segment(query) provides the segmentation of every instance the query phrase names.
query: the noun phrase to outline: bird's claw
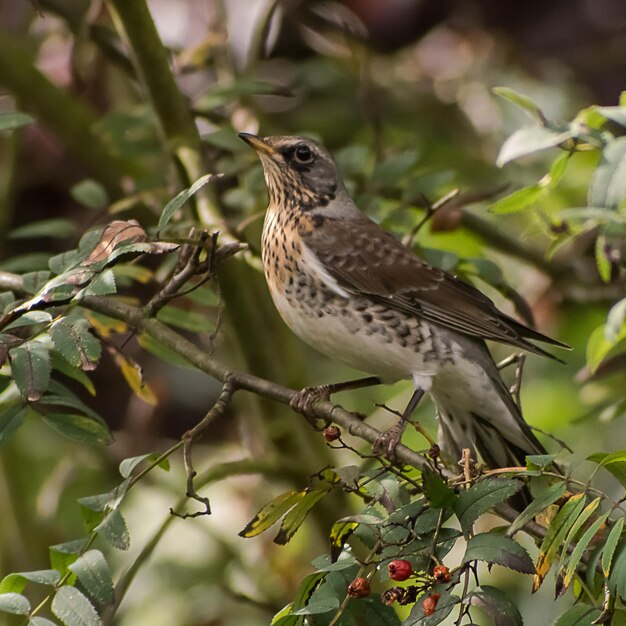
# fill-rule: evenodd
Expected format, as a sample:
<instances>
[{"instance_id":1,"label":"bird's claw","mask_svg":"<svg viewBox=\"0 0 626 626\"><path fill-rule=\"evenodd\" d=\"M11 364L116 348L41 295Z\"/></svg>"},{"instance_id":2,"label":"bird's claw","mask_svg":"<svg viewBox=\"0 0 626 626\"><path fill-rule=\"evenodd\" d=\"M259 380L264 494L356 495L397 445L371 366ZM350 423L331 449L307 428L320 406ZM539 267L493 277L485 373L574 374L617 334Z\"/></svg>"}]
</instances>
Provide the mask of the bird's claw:
<instances>
[{"instance_id":1,"label":"bird's claw","mask_svg":"<svg viewBox=\"0 0 626 626\"><path fill-rule=\"evenodd\" d=\"M306 415L311 413L314 403L320 400L330 401L330 385L322 385L315 387L306 387L297 392L290 401L291 408L298 412Z\"/></svg>"},{"instance_id":2,"label":"bird's claw","mask_svg":"<svg viewBox=\"0 0 626 626\"><path fill-rule=\"evenodd\" d=\"M385 456L391 460L396 462L396 447L400 444L405 424L400 421L384 433L377 437L372 446L374 454Z\"/></svg>"}]
</instances>

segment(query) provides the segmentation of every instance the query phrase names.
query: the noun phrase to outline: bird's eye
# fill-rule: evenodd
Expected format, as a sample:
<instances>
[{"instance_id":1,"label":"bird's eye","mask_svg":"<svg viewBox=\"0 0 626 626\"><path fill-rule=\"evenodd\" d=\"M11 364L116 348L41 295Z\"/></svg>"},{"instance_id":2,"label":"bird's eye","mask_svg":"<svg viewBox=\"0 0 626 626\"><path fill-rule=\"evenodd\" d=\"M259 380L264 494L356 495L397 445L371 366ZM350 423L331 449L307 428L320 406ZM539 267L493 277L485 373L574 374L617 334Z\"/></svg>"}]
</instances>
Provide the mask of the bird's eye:
<instances>
[{"instance_id":1,"label":"bird's eye","mask_svg":"<svg viewBox=\"0 0 626 626\"><path fill-rule=\"evenodd\" d=\"M313 154L311 150L308 146L304 145L300 145L295 148L294 152L294 156L296 160L300 163L310 163L313 159Z\"/></svg>"}]
</instances>

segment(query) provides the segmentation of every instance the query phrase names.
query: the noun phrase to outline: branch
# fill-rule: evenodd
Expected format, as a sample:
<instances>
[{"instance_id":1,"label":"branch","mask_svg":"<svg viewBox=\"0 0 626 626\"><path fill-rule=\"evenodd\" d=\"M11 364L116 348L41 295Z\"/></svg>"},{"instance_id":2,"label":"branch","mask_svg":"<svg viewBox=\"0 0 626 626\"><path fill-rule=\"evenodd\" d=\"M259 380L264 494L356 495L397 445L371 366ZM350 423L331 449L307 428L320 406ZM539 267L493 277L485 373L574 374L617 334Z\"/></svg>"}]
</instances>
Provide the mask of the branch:
<instances>
[{"instance_id":1,"label":"branch","mask_svg":"<svg viewBox=\"0 0 626 626\"><path fill-rule=\"evenodd\" d=\"M156 319L146 317L142 309L109 297L88 296L82 299L80 305L91 310L125 322L130 326L149 335L180 355L200 370L223 383L228 380L237 388L289 406L300 392L244 372L233 370L211 356L186 338ZM362 421L358 416L326 400L318 399L311 403L310 412L314 417L339 424L345 431L354 436L372 444L382 435L381 431ZM430 467L428 460L423 456L399 443L394 453L395 460L419 469ZM6 272L0 272L0 288L18 291L22 291L22 280L20 276ZM518 512L505 502L494 509L504 519L512 523L518 516ZM522 528L537 540L545 537L546 529L533 522L528 522Z\"/></svg>"},{"instance_id":2,"label":"branch","mask_svg":"<svg viewBox=\"0 0 626 626\"><path fill-rule=\"evenodd\" d=\"M133 52L137 67L163 131L167 148L179 165L179 172L184 186L188 186L208 171L202 159L200 137L188 101L177 85L169 64L168 52L161 41L145 0L110 0L110 5L115 8L114 17L120 30L122 30ZM195 196L200 221L211 228L227 232L211 189L207 186Z\"/></svg>"}]
</instances>

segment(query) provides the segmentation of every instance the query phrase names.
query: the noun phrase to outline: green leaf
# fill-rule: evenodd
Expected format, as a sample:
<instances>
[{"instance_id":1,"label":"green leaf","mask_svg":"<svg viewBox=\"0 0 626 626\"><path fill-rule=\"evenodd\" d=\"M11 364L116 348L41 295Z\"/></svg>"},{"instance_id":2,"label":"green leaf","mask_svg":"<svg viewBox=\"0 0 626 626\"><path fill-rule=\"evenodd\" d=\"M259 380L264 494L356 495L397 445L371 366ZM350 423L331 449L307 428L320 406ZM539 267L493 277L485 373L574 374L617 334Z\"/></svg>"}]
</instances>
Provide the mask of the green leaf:
<instances>
[{"instance_id":1,"label":"green leaf","mask_svg":"<svg viewBox=\"0 0 626 626\"><path fill-rule=\"evenodd\" d=\"M21 402L0 406L0 445L9 440L18 428L22 425L27 409Z\"/></svg>"},{"instance_id":2,"label":"green leaf","mask_svg":"<svg viewBox=\"0 0 626 626\"><path fill-rule=\"evenodd\" d=\"M580 493L571 497L563 506L549 527L543 540L536 566L536 574L532 589L536 591L541 585L546 576L557 553L562 546L563 541L566 536L585 506L585 494Z\"/></svg>"},{"instance_id":3,"label":"green leaf","mask_svg":"<svg viewBox=\"0 0 626 626\"><path fill-rule=\"evenodd\" d=\"M626 487L626 449L612 453L596 453L587 457L587 460L594 462L607 470L616 477L623 486Z\"/></svg>"},{"instance_id":4,"label":"green leaf","mask_svg":"<svg viewBox=\"0 0 626 626\"><path fill-rule=\"evenodd\" d=\"M452 506L456 499L456 495L452 489L448 486L447 482L442 479L439 474L425 467L422 473L423 487L425 496L433 509L438 509Z\"/></svg>"},{"instance_id":5,"label":"green leaf","mask_svg":"<svg viewBox=\"0 0 626 626\"><path fill-rule=\"evenodd\" d=\"M329 489L315 489L306 492L306 493L285 516L282 522L278 533L274 539L274 542L279 545L284 545L290 540L301 525L312 508L322 498L329 493Z\"/></svg>"},{"instance_id":6,"label":"green leaf","mask_svg":"<svg viewBox=\"0 0 626 626\"><path fill-rule=\"evenodd\" d=\"M602 554L602 567L604 576L608 579L610 574L613 557L624 527L624 518L620 517L613 526L605 543Z\"/></svg>"},{"instance_id":7,"label":"green leaf","mask_svg":"<svg viewBox=\"0 0 626 626\"><path fill-rule=\"evenodd\" d=\"M608 584L609 588L614 594L624 598L626 597L626 541L622 540L619 545L616 551L616 555L614 558Z\"/></svg>"},{"instance_id":8,"label":"green leaf","mask_svg":"<svg viewBox=\"0 0 626 626\"><path fill-rule=\"evenodd\" d=\"M35 122L35 118L22 112L15 111L11 112L0 112L0 131L14 130L29 124Z\"/></svg>"},{"instance_id":9,"label":"green leaf","mask_svg":"<svg viewBox=\"0 0 626 626\"><path fill-rule=\"evenodd\" d=\"M30 603L26 597L18 593L4 593L0 594L0 611L13 614L25 615L30 612Z\"/></svg>"},{"instance_id":10,"label":"green leaf","mask_svg":"<svg viewBox=\"0 0 626 626\"><path fill-rule=\"evenodd\" d=\"M60 619L67 626L102 626L102 622L90 601L78 589L68 586L63 586L57 592L52 602L51 609L54 615Z\"/></svg>"},{"instance_id":11,"label":"green leaf","mask_svg":"<svg viewBox=\"0 0 626 626\"><path fill-rule=\"evenodd\" d=\"M127 550L130 546L130 538L126 523L119 510L120 509L114 509L106 515L102 521L94 530L114 547L120 550Z\"/></svg>"},{"instance_id":12,"label":"green leaf","mask_svg":"<svg viewBox=\"0 0 626 626\"><path fill-rule=\"evenodd\" d=\"M604 282L607 283L611 282L612 270L612 263L607 254L606 237L601 234L596 238L595 249L595 257L598 273Z\"/></svg>"},{"instance_id":13,"label":"green leaf","mask_svg":"<svg viewBox=\"0 0 626 626\"><path fill-rule=\"evenodd\" d=\"M587 342L586 355L587 365L591 372L595 372L598 367L607 355L612 349L614 345L606 339L605 332L605 325L603 324L595 329L591 334Z\"/></svg>"},{"instance_id":14,"label":"green leaf","mask_svg":"<svg viewBox=\"0 0 626 626\"><path fill-rule=\"evenodd\" d=\"M66 318L62 318L51 326L50 333L56 349L70 364L83 370L88 371L95 369L101 355L101 343L90 331L90 326L86 319L71 321Z\"/></svg>"},{"instance_id":15,"label":"green leaf","mask_svg":"<svg viewBox=\"0 0 626 626\"><path fill-rule=\"evenodd\" d=\"M214 330L214 324L211 318L205 314L192 311L187 311L174 306L165 306L157 313L157 319L164 323L193 332L210 332Z\"/></svg>"},{"instance_id":16,"label":"green leaf","mask_svg":"<svg viewBox=\"0 0 626 626\"><path fill-rule=\"evenodd\" d=\"M496 214L506 214L520 211L534 204L544 193L543 188L538 185L531 186L522 188L498 200L489 206L489 211Z\"/></svg>"},{"instance_id":17,"label":"green leaf","mask_svg":"<svg viewBox=\"0 0 626 626\"><path fill-rule=\"evenodd\" d=\"M337 560L342 551L347 539L360 524L357 522L351 522L341 521L336 523L331 527L330 538L330 542L331 558L334 563Z\"/></svg>"},{"instance_id":18,"label":"green leaf","mask_svg":"<svg viewBox=\"0 0 626 626\"><path fill-rule=\"evenodd\" d=\"M179 209L206 184L214 180L219 177L208 173L195 181L191 187L182 191L166 204L159 219L158 226L158 231L162 230L170 221L178 209Z\"/></svg>"},{"instance_id":19,"label":"green leaf","mask_svg":"<svg viewBox=\"0 0 626 626\"><path fill-rule=\"evenodd\" d=\"M51 365L48 348L42 343L35 340L31 340L9 351L12 373L17 386L23 398L31 402L38 400L47 388L50 378Z\"/></svg>"},{"instance_id":20,"label":"green leaf","mask_svg":"<svg viewBox=\"0 0 626 626\"><path fill-rule=\"evenodd\" d=\"M600 611L587 605L578 605L570 608L554 622L554 626L592 626L597 618L600 614Z\"/></svg>"},{"instance_id":21,"label":"green leaf","mask_svg":"<svg viewBox=\"0 0 626 626\"><path fill-rule=\"evenodd\" d=\"M334 597L327 597L329 598L324 598L311 602L304 607L298 610L292 611L292 615L311 615L327 613L336 610L339 606L340 602L338 598Z\"/></svg>"},{"instance_id":22,"label":"green leaf","mask_svg":"<svg viewBox=\"0 0 626 626\"><path fill-rule=\"evenodd\" d=\"M526 465L529 470L537 470L535 469L543 470L547 469L551 465L555 459L557 455L553 454L545 454L541 455L526 455Z\"/></svg>"},{"instance_id":23,"label":"green leaf","mask_svg":"<svg viewBox=\"0 0 626 626\"><path fill-rule=\"evenodd\" d=\"M493 621L496 626L523 626L523 621L520 613L517 607L503 591L492 586L482 585L469 594L468 598L470 606L475 606L483 610Z\"/></svg>"},{"instance_id":24,"label":"green leaf","mask_svg":"<svg viewBox=\"0 0 626 626\"><path fill-rule=\"evenodd\" d=\"M559 482L549 487L528 505L512 523L506 531L506 535L511 537L529 521L563 496L566 490L566 482Z\"/></svg>"},{"instance_id":25,"label":"green leaf","mask_svg":"<svg viewBox=\"0 0 626 626\"><path fill-rule=\"evenodd\" d=\"M521 128L516 131L506 140L501 149L497 158L497 166L501 167L512 160L557 146L563 143L574 136L572 130L554 129L543 126L527 126Z\"/></svg>"},{"instance_id":26,"label":"green leaf","mask_svg":"<svg viewBox=\"0 0 626 626\"><path fill-rule=\"evenodd\" d=\"M70 194L74 200L83 205L95 210L103 209L108 206L109 202L108 194L102 184L92 179L86 179L70 187Z\"/></svg>"},{"instance_id":27,"label":"green leaf","mask_svg":"<svg viewBox=\"0 0 626 626\"><path fill-rule=\"evenodd\" d=\"M13 229L8 235L8 239L24 239L47 238L66 238L75 235L75 225L70 221L63 218L52 218L44 220L32 222L20 227Z\"/></svg>"},{"instance_id":28,"label":"green leaf","mask_svg":"<svg viewBox=\"0 0 626 626\"><path fill-rule=\"evenodd\" d=\"M62 577L69 572L68 566L75 561L79 553L84 549L87 539L81 539L54 545L49 547L50 555L50 559L51 567L59 572Z\"/></svg>"},{"instance_id":29,"label":"green leaf","mask_svg":"<svg viewBox=\"0 0 626 626\"><path fill-rule=\"evenodd\" d=\"M268 529L290 509L306 495L306 491L292 491L279 495L266 504L261 509L239 534L239 536L247 538L254 537Z\"/></svg>"},{"instance_id":30,"label":"green leaf","mask_svg":"<svg viewBox=\"0 0 626 626\"><path fill-rule=\"evenodd\" d=\"M150 453L124 459L119 466L119 472L123 478L129 478L135 468L144 461L149 461L149 463L153 463L157 459L159 455L155 453ZM168 459L163 459L158 466L168 472L170 468Z\"/></svg>"},{"instance_id":31,"label":"green leaf","mask_svg":"<svg viewBox=\"0 0 626 626\"><path fill-rule=\"evenodd\" d=\"M608 512L601 516L590 526L577 543L570 557L563 581L563 589L566 589L570 584L584 553L587 549L589 544L606 520L610 512Z\"/></svg>"},{"instance_id":32,"label":"green leaf","mask_svg":"<svg viewBox=\"0 0 626 626\"><path fill-rule=\"evenodd\" d=\"M607 316L607 321L604 330L605 336L608 342L615 344L625 338L626 338L626 298L624 298L611 307Z\"/></svg>"},{"instance_id":33,"label":"green leaf","mask_svg":"<svg viewBox=\"0 0 626 626\"><path fill-rule=\"evenodd\" d=\"M43 311L28 311L5 327L5 330L9 330L17 328L30 326L38 324L48 323L53 320L50 313Z\"/></svg>"},{"instance_id":34,"label":"green leaf","mask_svg":"<svg viewBox=\"0 0 626 626\"><path fill-rule=\"evenodd\" d=\"M0 593L5 593L12 592L21 593L26 586L28 582L32 582L43 585L50 586L54 586L60 581L60 575L58 571L51 569L49 570L41 570L29 572L23 572L6 575L0 584Z\"/></svg>"},{"instance_id":35,"label":"green leaf","mask_svg":"<svg viewBox=\"0 0 626 626\"><path fill-rule=\"evenodd\" d=\"M568 547L575 539L577 535L585 523L595 511L601 502L601 498L599 496L585 507L576 520L570 529L563 543L561 551L561 562L558 567L560 567L566 556Z\"/></svg>"},{"instance_id":36,"label":"green leaf","mask_svg":"<svg viewBox=\"0 0 626 626\"><path fill-rule=\"evenodd\" d=\"M46 283L50 278L51 272L46 270L42 271L37 271L25 273L22 277L22 282L24 290L28 293L33 295L39 291Z\"/></svg>"},{"instance_id":37,"label":"green leaf","mask_svg":"<svg viewBox=\"0 0 626 626\"><path fill-rule=\"evenodd\" d=\"M525 549L509 537L490 532L484 532L476 535L469 539L463 559L463 563L468 563L475 560L483 561L494 564L498 564L525 574L535 574L535 569L531 559Z\"/></svg>"},{"instance_id":38,"label":"green leaf","mask_svg":"<svg viewBox=\"0 0 626 626\"><path fill-rule=\"evenodd\" d=\"M85 287L78 292L75 297L75 300L78 301L87 296L98 296L109 295L117 292L117 288L115 279L115 275L112 269L105 269L105 270L96 275L96 277ZM112 260L116 255L117 250L110 255L109 259ZM140 244L135 244L136 246Z\"/></svg>"},{"instance_id":39,"label":"green leaf","mask_svg":"<svg viewBox=\"0 0 626 626\"><path fill-rule=\"evenodd\" d=\"M460 494L454 506L454 510L460 522L463 531L466 536L471 531L473 524L478 517L491 509L496 505L506 500L522 488L522 481L507 479L489 478L475 484L469 489Z\"/></svg>"},{"instance_id":40,"label":"green leaf","mask_svg":"<svg viewBox=\"0 0 626 626\"><path fill-rule=\"evenodd\" d=\"M501 97L515 104L527 112L538 121L544 121L545 117L539 106L529 97L507 87L492 87L492 92Z\"/></svg>"},{"instance_id":41,"label":"green leaf","mask_svg":"<svg viewBox=\"0 0 626 626\"><path fill-rule=\"evenodd\" d=\"M49 426L64 436L74 440L90 443L104 444L108 444L112 442L112 437L107 427L101 421L88 416L65 413L50 413L41 416L44 422Z\"/></svg>"},{"instance_id":42,"label":"green leaf","mask_svg":"<svg viewBox=\"0 0 626 626\"><path fill-rule=\"evenodd\" d=\"M55 623L45 618L38 616L33 616L28 623L28 626L57 626Z\"/></svg>"},{"instance_id":43,"label":"green leaf","mask_svg":"<svg viewBox=\"0 0 626 626\"><path fill-rule=\"evenodd\" d=\"M595 110L607 119L626 127L626 106L611 106L609 107L595 107Z\"/></svg>"},{"instance_id":44,"label":"green leaf","mask_svg":"<svg viewBox=\"0 0 626 626\"><path fill-rule=\"evenodd\" d=\"M94 385L90 378L79 367L75 367L72 365L55 349L50 352L52 369L57 371L70 378L80 383L92 396L96 396L96 390Z\"/></svg>"},{"instance_id":45,"label":"green leaf","mask_svg":"<svg viewBox=\"0 0 626 626\"><path fill-rule=\"evenodd\" d=\"M596 207L618 208L626 196L626 137L620 137L607 144L602 153L600 162L594 173L590 184L588 202L589 206Z\"/></svg>"},{"instance_id":46,"label":"green leaf","mask_svg":"<svg viewBox=\"0 0 626 626\"><path fill-rule=\"evenodd\" d=\"M113 583L109 566L103 554L98 550L89 550L78 558L69 568L77 577L85 590L98 607L104 607L112 603L114 599L114 590Z\"/></svg>"},{"instance_id":47,"label":"green leaf","mask_svg":"<svg viewBox=\"0 0 626 626\"><path fill-rule=\"evenodd\" d=\"M415 603L407 619L401 624L404 626L435 626L445 620L457 604L461 601L459 597L442 590L434 612L429 616L425 616L422 603L421 601Z\"/></svg>"}]
</instances>

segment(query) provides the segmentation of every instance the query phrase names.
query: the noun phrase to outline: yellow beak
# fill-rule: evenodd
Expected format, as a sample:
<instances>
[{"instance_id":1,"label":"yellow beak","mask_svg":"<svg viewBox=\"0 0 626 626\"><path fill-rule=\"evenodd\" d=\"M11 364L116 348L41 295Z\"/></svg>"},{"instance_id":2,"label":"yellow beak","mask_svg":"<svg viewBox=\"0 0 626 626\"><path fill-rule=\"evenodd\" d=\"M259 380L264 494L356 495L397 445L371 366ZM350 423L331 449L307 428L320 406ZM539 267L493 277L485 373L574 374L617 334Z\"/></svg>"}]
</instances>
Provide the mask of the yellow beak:
<instances>
[{"instance_id":1,"label":"yellow beak","mask_svg":"<svg viewBox=\"0 0 626 626\"><path fill-rule=\"evenodd\" d=\"M239 133L238 136L249 145L258 152L266 154L271 157L275 157L278 155L277 151L262 139L254 134L248 133Z\"/></svg>"}]
</instances>

